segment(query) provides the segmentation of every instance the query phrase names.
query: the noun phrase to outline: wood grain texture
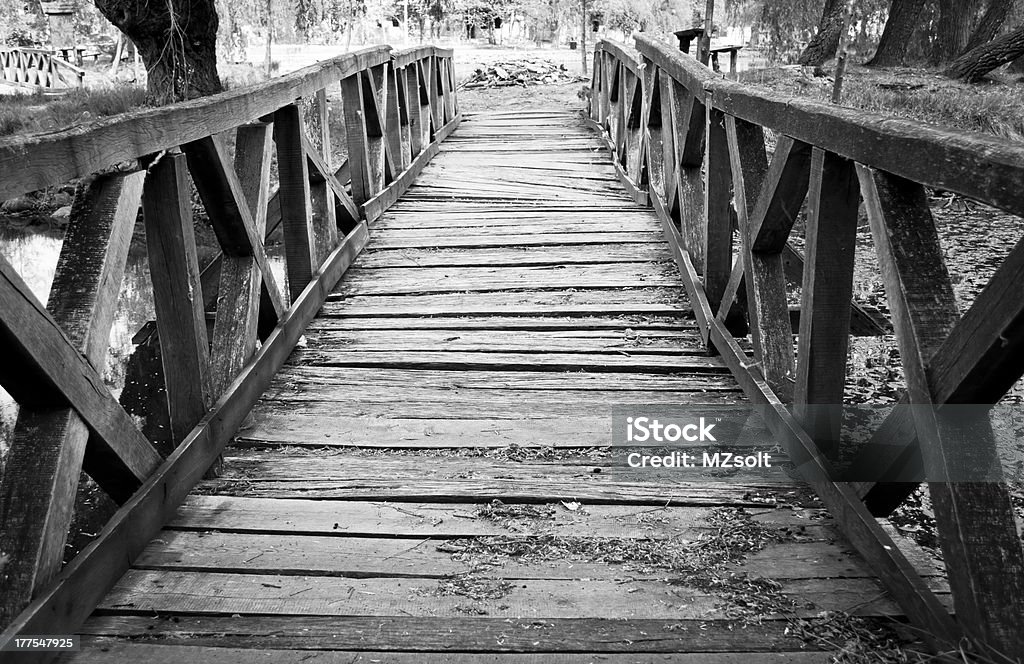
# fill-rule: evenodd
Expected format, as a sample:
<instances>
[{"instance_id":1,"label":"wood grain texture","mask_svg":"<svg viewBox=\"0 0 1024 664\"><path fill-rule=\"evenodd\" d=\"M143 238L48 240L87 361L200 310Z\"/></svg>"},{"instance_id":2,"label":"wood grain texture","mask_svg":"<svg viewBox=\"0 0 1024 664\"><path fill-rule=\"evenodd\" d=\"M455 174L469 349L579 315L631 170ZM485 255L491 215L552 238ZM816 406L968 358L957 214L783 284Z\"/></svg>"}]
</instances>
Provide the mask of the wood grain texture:
<instances>
[{"instance_id":1,"label":"wood grain texture","mask_svg":"<svg viewBox=\"0 0 1024 664\"><path fill-rule=\"evenodd\" d=\"M172 438L176 444L180 443L205 414L211 402L209 371L209 348L193 226L190 190L187 178L185 154L166 154L148 170L143 198L143 206L150 271L153 288Z\"/></svg>"},{"instance_id":2,"label":"wood grain texture","mask_svg":"<svg viewBox=\"0 0 1024 664\"><path fill-rule=\"evenodd\" d=\"M0 547L7 560L0 585L4 598L0 605L0 622L7 622L28 603L34 592L52 579L62 565L65 543L72 518L77 488L90 434L85 421L70 408L25 407L19 410L0 482ZM134 224L142 193L142 174L101 177L78 191L51 289L47 308L73 344L90 363L101 365L104 361ZM114 460L101 458L95 443L90 464L98 482L114 495L123 500L138 481Z\"/></svg>"}]
</instances>

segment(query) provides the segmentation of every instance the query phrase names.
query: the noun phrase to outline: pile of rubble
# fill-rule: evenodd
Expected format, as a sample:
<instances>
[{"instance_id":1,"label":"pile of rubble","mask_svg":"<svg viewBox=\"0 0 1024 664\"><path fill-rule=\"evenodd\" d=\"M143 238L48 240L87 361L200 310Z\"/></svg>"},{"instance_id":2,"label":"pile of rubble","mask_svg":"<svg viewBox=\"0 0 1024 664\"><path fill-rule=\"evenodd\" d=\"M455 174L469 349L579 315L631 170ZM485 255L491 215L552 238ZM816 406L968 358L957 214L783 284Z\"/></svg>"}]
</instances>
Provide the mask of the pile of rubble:
<instances>
[{"instance_id":1,"label":"pile of rubble","mask_svg":"<svg viewBox=\"0 0 1024 664\"><path fill-rule=\"evenodd\" d=\"M498 62L484 67L478 67L473 74L458 87L467 89L503 87L516 85L523 86L541 84L563 83L581 81L585 79L567 71L565 64L557 64L549 60L541 59L519 59Z\"/></svg>"}]
</instances>

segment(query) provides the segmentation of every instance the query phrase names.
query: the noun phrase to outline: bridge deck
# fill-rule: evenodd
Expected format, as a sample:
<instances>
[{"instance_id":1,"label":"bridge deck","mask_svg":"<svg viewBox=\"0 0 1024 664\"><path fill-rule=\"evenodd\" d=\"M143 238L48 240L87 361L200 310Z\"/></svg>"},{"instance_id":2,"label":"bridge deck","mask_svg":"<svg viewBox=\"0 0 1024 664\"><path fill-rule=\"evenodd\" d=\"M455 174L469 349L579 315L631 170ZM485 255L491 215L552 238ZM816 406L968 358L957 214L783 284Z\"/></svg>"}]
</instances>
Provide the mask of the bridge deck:
<instances>
[{"instance_id":1,"label":"bridge deck","mask_svg":"<svg viewBox=\"0 0 1024 664\"><path fill-rule=\"evenodd\" d=\"M567 113L538 111L469 117L403 199L371 227L372 241L331 298L228 451L221 477L202 483L85 624L87 646L73 661L567 662L688 661L829 661L768 613L784 605L805 616L832 609L879 616L899 613L817 504L789 481L686 481L677 472L627 471L605 449L613 405L741 402L743 395L722 363L701 353L701 341L655 215L625 196L599 140Z\"/></svg>"}]
</instances>

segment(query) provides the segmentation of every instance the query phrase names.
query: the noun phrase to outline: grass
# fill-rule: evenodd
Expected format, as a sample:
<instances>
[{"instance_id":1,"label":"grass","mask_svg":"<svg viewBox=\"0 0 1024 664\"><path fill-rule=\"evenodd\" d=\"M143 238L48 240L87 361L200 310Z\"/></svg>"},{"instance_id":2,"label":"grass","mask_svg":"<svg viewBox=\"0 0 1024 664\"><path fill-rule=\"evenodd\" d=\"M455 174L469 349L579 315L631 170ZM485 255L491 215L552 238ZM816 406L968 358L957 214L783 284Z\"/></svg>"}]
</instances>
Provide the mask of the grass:
<instances>
[{"instance_id":1,"label":"grass","mask_svg":"<svg viewBox=\"0 0 1024 664\"><path fill-rule=\"evenodd\" d=\"M1024 84L998 82L970 85L950 80L933 71L917 69L875 70L862 67L852 67L845 78L842 99L843 106L911 119L935 125L988 134L1015 141L1024 141ZM807 76L798 68L752 70L740 74L740 82L770 89L788 96L802 96L828 102L832 94L833 78Z\"/></svg>"},{"instance_id":2,"label":"grass","mask_svg":"<svg viewBox=\"0 0 1024 664\"><path fill-rule=\"evenodd\" d=\"M120 84L109 87L80 89L71 91L59 97L48 96L41 93L0 97L0 136L58 130L95 119L138 109L146 105L146 88L134 85Z\"/></svg>"}]
</instances>

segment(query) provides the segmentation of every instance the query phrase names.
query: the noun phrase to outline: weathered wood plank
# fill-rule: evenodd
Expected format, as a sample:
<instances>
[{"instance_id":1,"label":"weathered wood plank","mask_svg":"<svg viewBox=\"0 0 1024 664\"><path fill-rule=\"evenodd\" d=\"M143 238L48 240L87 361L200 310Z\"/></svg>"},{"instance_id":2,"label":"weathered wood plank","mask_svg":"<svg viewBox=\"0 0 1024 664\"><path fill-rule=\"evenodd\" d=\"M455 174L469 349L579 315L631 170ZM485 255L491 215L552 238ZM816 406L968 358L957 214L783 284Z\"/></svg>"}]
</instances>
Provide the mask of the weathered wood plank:
<instances>
[{"instance_id":1,"label":"weathered wood plank","mask_svg":"<svg viewBox=\"0 0 1024 664\"><path fill-rule=\"evenodd\" d=\"M142 644L126 641L122 642L106 639L85 640L83 651L70 660L77 664L96 661L107 661L105 657L116 657L131 661L146 661L155 664L173 664L183 661L205 663L242 664L265 661L286 664L301 664L311 657L304 644L294 643L296 649L253 650L242 647L228 648L210 638L198 637L209 646L187 645ZM352 650L348 651L331 648L316 655L316 660L329 664L368 664L386 661L396 664L424 663L429 664L479 664L483 662L495 664L588 664L597 659L608 664L628 664L637 662L633 654L595 654L576 654L541 652L537 654L493 654L445 652L405 652ZM750 659L747 653L701 653L696 654L646 655L648 661L678 662L684 664L703 662L710 664L740 664ZM758 653L759 660L766 663L823 664L829 661L831 654L820 652L782 652L778 653ZM499 629L493 636L499 642L506 636ZM237 638L225 637L221 641L229 640L241 646L243 641ZM647 634L639 629L631 629L627 634ZM695 629L707 629L707 625L693 625ZM667 620L661 628L668 629Z\"/></svg>"},{"instance_id":2,"label":"weathered wood plank","mask_svg":"<svg viewBox=\"0 0 1024 664\"><path fill-rule=\"evenodd\" d=\"M277 156L280 184L279 195L284 233L289 294L292 302L302 293L317 271L320 264L313 227L308 166L302 138L303 131L300 110L296 104L292 104L275 112L274 135L277 148ZM359 132L357 127L350 126L349 135ZM350 155L350 161L353 165L353 183L356 178L356 169Z\"/></svg>"},{"instance_id":3,"label":"weathered wood plank","mask_svg":"<svg viewBox=\"0 0 1024 664\"><path fill-rule=\"evenodd\" d=\"M288 656L287 652L276 648L302 648L305 654L349 648L386 650L387 661L429 661L438 652L443 659L432 660L459 662L460 652L472 652L468 661L501 663L501 659L490 660L485 653L541 653L510 659L510 664L538 664L549 661L564 664L578 664L595 661L591 654L580 660L555 659L557 652L600 652L599 660L615 664L637 661L637 654L621 655L629 659L617 660L615 653L643 653L643 661L704 662L711 664L740 664L751 661L752 656L763 662L824 662L824 659L802 659L800 653L784 652L777 657L771 653L785 650L795 641L785 633L786 622L768 620L743 630L749 653L736 653L738 637L733 622L675 620L525 619L462 616L456 623L449 618L375 617L348 617L344 619L308 617L298 621L293 618L273 616L232 618L225 616L184 617L98 616L87 621L83 632L101 637L153 638L167 644L233 646L243 648L269 649L272 655ZM693 658L678 653L682 651L697 653ZM405 652L417 659L398 659ZM96 649L83 649L83 655ZM375 652L363 652L369 658ZM173 652L180 657L181 648Z\"/></svg>"},{"instance_id":4,"label":"weathered wood plank","mask_svg":"<svg viewBox=\"0 0 1024 664\"><path fill-rule=\"evenodd\" d=\"M19 410L0 482L0 546L5 562L0 583L3 599L0 603L0 623L6 623L28 604L34 592L50 581L59 570L63 560L65 543L75 507L75 496L90 434L87 424L70 408L24 406ZM142 194L143 178L142 174L103 176L78 191L54 277L47 308L68 339L93 365L104 363L134 225ZM90 468L96 475L95 479L113 496L124 501L139 482L114 459L104 459L96 451L104 446L99 442L94 444Z\"/></svg>"},{"instance_id":5,"label":"weathered wood plank","mask_svg":"<svg viewBox=\"0 0 1024 664\"><path fill-rule=\"evenodd\" d=\"M97 607L101 611L134 614L166 613L264 615L322 616L365 615L462 616L467 602L496 617L567 618L583 614L593 618L674 619L726 619L729 614L713 593L684 587L674 588L655 581L633 581L627 594L616 581L521 580L503 597L470 602L464 597L434 593L435 579L346 579L318 577L208 573L198 574L178 572L129 570ZM798 603L797 615L812 616L823 610L845 610L856 606L858 615L891 615L899 613L890 600L880 598L874 581L861 579L833 579L827 585L811 580L794 580L783 584L780 592Z\"/></svg>"},{"instance_id":6,"label":"weathered wood plank","mask_svg":"<svg viewBox=\"0 0 1024 664\"><path fill-rule=\"evenodd\" d=\"M150 272L152 283L172 438L175 444L179 444L203 417L212 401L209 372L209 348L193 226L190 187L187 180L186 157L180 153L166 155L149 168L143 196L143 205Z\"/></svg>"},{"instance_id":7,"label":"weathered wood plank","mask_svg":"<svg viewBox=\"0 0 1024 664\"><path fill-rule=\"evenodd\" d=\"M795 413L809 434L830 458L836 459L840 437L841 407L843 402L851 315L849 303L853 294L853 274L860 189L853 163L815 148L812 160L806 238L806 260L802 285L797 373L794 397Z\"/></svg>"}]
</instances>

